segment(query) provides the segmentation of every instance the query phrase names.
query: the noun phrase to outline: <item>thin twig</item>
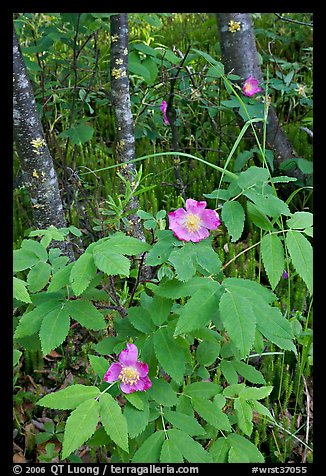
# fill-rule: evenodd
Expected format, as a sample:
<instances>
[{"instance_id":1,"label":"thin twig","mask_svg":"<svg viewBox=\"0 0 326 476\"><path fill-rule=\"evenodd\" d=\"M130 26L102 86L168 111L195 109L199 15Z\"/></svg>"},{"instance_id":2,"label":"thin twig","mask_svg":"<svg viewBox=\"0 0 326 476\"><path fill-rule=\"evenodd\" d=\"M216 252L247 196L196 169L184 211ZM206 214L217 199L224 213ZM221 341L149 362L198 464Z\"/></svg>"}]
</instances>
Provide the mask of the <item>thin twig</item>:
<instances>
[{"instance_id":1,"label":"thin twig","mask_svg":"<svg viewBox=\"0 0 326 476\"><path fill-rule=\"evenodd\" d=\"M277 19L281 19L280 20L284 21L301 25L307 26L313 28L313 23L304 22L288 18L284 17L281 15L277 13L275 13L273 14L279 18Z\"/></svg>"}]
</instances>

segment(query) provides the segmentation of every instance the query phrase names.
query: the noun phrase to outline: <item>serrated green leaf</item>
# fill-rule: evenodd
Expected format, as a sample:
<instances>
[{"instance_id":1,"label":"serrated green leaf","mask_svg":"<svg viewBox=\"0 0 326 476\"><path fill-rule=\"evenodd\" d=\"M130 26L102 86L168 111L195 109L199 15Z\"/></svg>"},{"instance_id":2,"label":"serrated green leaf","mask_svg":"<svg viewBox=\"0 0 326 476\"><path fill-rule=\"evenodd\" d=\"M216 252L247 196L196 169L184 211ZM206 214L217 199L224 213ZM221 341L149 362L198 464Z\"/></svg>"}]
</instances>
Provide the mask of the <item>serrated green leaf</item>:
<instances>
[{"instance_id":1,"label":"serrated green leaf","mask_svg":"<svg viewBox=\"0 0 326 476\"><path fill-rule=\"evenodd\" d=\"M281 241L279 237L275 235L270 234L266 234L261 241L261 250L262 258L267 275L271 285L272 289L275 289L282 275L285 266L285 262L283 246Z\"/></svg>"},{"instance_id":2,"label":"serrated green leaf","mask_svg":"<svg viewBox=\"0 0 326 476\"><path fill-rule=\"evenodd\" d=\"M168 434L168 438L172 440L178 447L181 453L186 460L190 463L208 463L213 462L211 455L203 448L201 444L194 440L185 432L178 429L172 429L167 431Z\"/></svg>"},{"instance_id":3,"label":"serrated green leaf","mask_svg":"<svg viewBox=\"0 0 326 476\"><path fill-rule=\"evenodd\" d=\"M201 267L212 275L217 275L221 268L222 264L220 259L218 255L212 247L211 241L210 237L206 239L199 242L195 244L196 258L196 264Z\"/></svg>"},{"instance_id":4,"label":"serrated green leaf","mask_svg":"<svg viewBox=\"0 0 326 476\"><path fill-rule=\"evenodd\" d=\"M37 292L43 289L49 281L51 274L51 266L47 263L41 261L32 267L27 276L27 280L28 286L30 292Z\"/></svg>"},{"instance_id":5,"label":"serrated green leaf","mask_svg":"<svg viewBox=\"0 0 326 476\"><path fill-rule=\"evenodd\" d=\"M227 440L230 446L228 461L230 463L264 463L264 458L263 456L256 446L244 437L236 433L232 433L227 436Z\"/></svg>"},{"instance_id":6,"label":"serrated green leaf","mask_svg":"<svg viewBox=\"0 0 326 476\"><path fill-rule=\"evenodd\" d=\"M227 438L223 437L219 437L210 447L208 451L211 455L213 459L214 463L227 463L228 461L228 453L230 448L230 444L228 442Z\"/></svg>"},{"instance_id":7,"label":"serrated green leaf","mask_svg":"<svg viewBox=\"0 0 326 476\"><path fill-rule=\"evenodd\" d=\"M175 331L175 335L178 335L198 329L208 324L215 314L223 291L219 283L211 280L211 285L197 291L188 301L182 309L179 317Z\"/></svg>"},{"instance_id":8,"label":"serrated green leaf","mask_svg":"<svg viewBox=\"0 0 326 476\"><path fill-rule=\"evenodd\" d=\"M143 307L139 306L133 307L128 309L128 319L135 328L146 334L153 332L156 328L151 318L151 315L149 311Z\"/></svg>"},{"instance_id":9,"label":"serrated green leaf","mask_svg":"<svg viewBox=\"0 0 326 476\"><path fill-rule=\"evenodd\" d=\"M256 412L260 414L268 417L269 419L274 420L274 419L271 413L268 408L261 404L259 401L255 400L250 400L250 403L252 407Z\"/></svg>"},{"instance_id":10,"label":"serrated green leaf","mask_svg":"<svg viewBox=\"0 0 326 476\"><path fill-rule=\"evenodd\" d=\"M256 205L261 212L275 219L282 215L288 216L292 214L291 213L287 204L283 201L274 195L269 195L265 196L261 195L257 195L257 199L255 202Z\"/></svg>"},{"instance_id":11,"label":"serrated green leaf","mask_svg":"<svg viewBox=\"0 0 326 476\"><path fill-rule=\"evenodd\" d=\"M179 339L173 337L173 331L167 327L161 327L154 333L154 347L157 359L162 367L177 383L181 383L183 379L185 370L185 354L183 349L180 345Z\"/></svg>"},{"instance_id":12,"label":"serrated green leaf","mask_svg":"<svg viewBox=\"0 0 326 476\"><path fill-rule=\"evenodd\" d=\"M240 430L245 434L249 436L251 435L253 428L253 424L252 420L253 414L252 408L248 402L244 398L239 397L234 400L234 408Z\"/></svg>"},{"instance_id":13,"label":"serrated green leaf","mask_svg":"<svg viewBox=\"0 0 326 476\"><path fill-rule=\"evenodd\" d=\"M92 138L94 132L94 128L86 124L81 123L81 124L76 125L60 133L59 136L60 137L64 138L69 137L73 145L80 145L88 141Z\"/></svg>"},{"instance_id":14,"label":"serrated green leaf","mask_svg":"<svg viewBox=\"0 0 326 476\"><path fill-rule=\"evenodd\" d=\"M116 253L126 255L132 255L136 256L142 253L151 249L151 246L147 243L141 240L137 239L133 237L127 236L124 233L118 232L100 245L95 247L96 252L100 252L103 250L111 250Z\"/></svg>"},{"instance_id":15,"label":"serrated green leaf","mask_svg":"<svg viewBox=\"0 0 326 476\"><path fill-rule=\"evenodd\" d=\"M236 241L241 237L243 230L244 226L245 214L243 208L239 202L235 201L229 201L224 203L222 210L222 220L226 226L232 242Z\"/></svg>"},{"instance_id":16,"label":"serrated green leaf","mask_svg":"<svg viewBox=\"0 0 326 476\"><path fill-rule=\"evenodd\" d=\"M162 445L165 439L163 430L157 431L147 438L138 449L135 453L131 461L133 463L154 463L158 462L160 456Z\"/></svg>"},{"instance_id":17,"label":"serrated green leaf","mask_svg":"<svg viewBox=\"0 0 326 476\"><path fill-rule=\"evenodd\" d=\"M272 386L264 386L260 387L246 387L242 389L239 393L239 397L242 399L248 400L250 399L259 400L263 398L266 398L271 392L273 388Z\"/></svg>"},{"instance_id":18,"label":"serrated green leaf","mask_svg":"<svg viewBox=\"0 0 326 476\"><path fill-rule=\"evenodd\" d=\"M219 307L221 319L227 331L230 338L239 351L240 351L241 357L246 357L249 353L255 338L256 324L256 317L252 310L251 301L238 292L224 292L221 298Z\"/></svg>"},{"instance_id":19,"label":"serrated green leaf","mask_svg":"<svg viewBox=\"0 0 326 476\"><path fill-rule=\"evenodd\" d=\"M212 280L209 278L197 276L186 282L182 282L176 279L169 280L164 283L160 283L160 285L155 287L154 290L155 294L167 298L174 299L178 299L182 297L192 296L197 291L203 289L207 286L213 288L214 284L212 286Z\"/></svg>"},{"instance_id":20,"label":"serrated green leaf","mask_svg":"<svg viewBox=\"0 0 326 476\"><path fill-rule=\"evenodd\" d=\"M77 449L88 439L94 434L99 420L99 402L94 399L90 399L83 402L74 410L68 418L65 427L62 451L62 459L64 459Z\"/></svg>"},{"instance_id":21,"label":"serrated green leaf","mask_svg":"<svg viewBox=\"0 0 326 476\"><path fill-rule=\"evenodd\" d=\"M163 463L183 463L184 461L182 454L179 449L178 445L176 441L172 439L168 439L163 442L163 444L161 449L160 462Z\"/></svg>"},{"instance_id":22,"label":"serrated green leaf","mask_svg":"<svg viewBox=\"0 0 326 476\"><path fill-rule=\"evenodd\" d=\"M40 261L38 256L34 253L30 251L22 249L18 249L13 251L13 270L15 273L26 269L31 268L37 263Z\"/></svg>"},{"instance_id":23,"label":"serrated green leaf","mask_svg":"<svg viewBox=\"0 0 326 476\"><path fill-rule=\"evenodd\" d=\"M129 451L128 440L128 428L127 421L125 417L122 413L121 408L116 400L115 401L111 395L106 393L101 396L99 400L101 421L107 433L114 442L123 450L127 452Z\"/></svg>"},{"instance_id":24,"label":"serrated green leaf","mask_svg":"<svg viewBox=\"0 0 326 476\"><path fill-rule=\"evenodd\" d=\"M169 316L173 303L172 299L167 299L158 295L155 295L151 302L150 306L148 308L149 312L151 316L152 320L156 326L160 326L165 323Z\"/></svg>"},{"instance_id":25,"label":"serrated green leaf","mask_svg":"<svg viewBox=\"0 0 326 476\"><path fill-rule=\"evenodd\" d=\"M146 260L146 265L151 266L161 265L167 261L173 249L175 244L178 244L178 241L171 230L159 230L157 233L158 241L153 245L152 249L148 252Z\"/></svg>"},{"instance_id":26,"label":"serrated green leaf","mask_svg":"<svg viewBox=\"0 0 326 476\"><path fill-rule=\"evenodd\" d=\"M106 337L96 344L93 344L93 346L94 350L100 354L102 354L107 355L112 353L114 348L119 341L119 338L115 336L108 336L110 337Z\"/></svg>"},{"instance_id":27,"label":"serrated green leaf","mask_svg":"<svg viewBox=\"0 0 326 476\"><path fill-rule=\"evenodd\" d=\"M13 297L18 300L26 303L30 303L32 302L28 292L26 288L27 285L26 282L18 278L14 277L13 278Z\"/></svg>"},{"instance_id":28,"label":"serrated green leaf","mask_svg":"<svg viewBox=\"0 0 326 476\"><path fill-rule=\"evenodd\" d=\"M70 324L70 318L67 309L66 310L63 304L62 306L56 308L45 315L42 321L39 333L42 349L43 354L46 355L52 350L59 346L65 339L68 333Z\"/></svg>"},{"instance_id":29,"label":"serrated green leaf","mask_svg":"<svg viewBox=\"0 0 326 476\"><path fill-rule=\"evenodd\" d=\"M102 271L109 275L118 275L120 274L125 276L129 276L130 270L130 260L121 254L115 253L109 250L104 250L100 252L95 252L93 253L95 265Z\"/></svg>"},{"instance_id":30,"label":"serrated green leaf","mask_svg":"<svg viewBox=\"0 0 326 476\"><path fill-rule=\"evenodd\" d=\"M94 386L88 386L80 384L73 384L63 389L49 394L41 398L36 404L52 409L63 410L72 410L85 401L96 397L100 394L100 390Z\"/></svg>"},{"instance_id":31,"label":"serrated green leaf","mask_svg":"<svg viewBox=\"0 0 326 476\"><path fill-rule=\"evenodd\" d=\"M177 401L177 396L171 385L166 381L162 379L154 378L152 381L152 386L146 393L158 403L162 405L170 407L176 405L178 400Z\"/></svg>"},{"instance_id":32,"label":"serrated green leaf","mask_svg":"<svg viewBox=\"0 0 326 476\"><path fill-rule=\"evenodd\" d=\"M39 332L43 318L50 312L57 308L61 308L62 304L56 300L50 300L41 304L31 311L26 313L21 317L17 326L15 330L14 337L19 338L32 335Z\"/></svg>"},{"instance_id":33,"label":"serrated green leaf","mask_svg":"<svg viewBox=\"0 0 326 476\"><path fill-rule=\"evenodd\" d=\"M296 354L297 353L295 345L292 341L294 337L290 324L282 315L282 314L278 308L272 308L268 306L260 305L260 306L256 303L253 307L257 317L257 329L268 339L282 349L292 351Z\"/></svg>"},{"instance_id":34,"label":"serrated green leaf","mask_svg":"<svg viewBox=\"0 0 326 476\"><path fill-rule=\"evenodd\" d=\"M219 355L221 346L218 342L206 342L204 341L200 343L199 344L196 350L196 358L198 362L198 363L204 366L208 366L213 364Z\"/></svg>"},{"instance_id":35,"label":"serrated green leaf","mask_svg":"<svg viewBox=\"0 0 326 476\"><path fill-rule=\"evenodd\" d=\"M24 239L22 242L21 247L23 250L31 252L35 254L42 262L46 262L48 259L48 253L45 247L40 243L34 240Z\"/></svg>"},{"instance_id":36,"label":"serrated green leaf","mask_svg":"<svg viewBox=\"0 0 326 476\"><path fill-rule=\"evenodd\" d=\"M252 383L257 384L265 384L266 382L264 378L263 374L254 367L251 365L246 364L245 362L233 360L231 363L233 367L239 374Z\"/></svg>"},{"instance_id":37,"label":"serrated green leaf","mask_svg":"<svg viewBox=\"0 0 326 476\"><path fill-rule=\"evenodd\" d=\"M271 222L265 213L264 213L255 205L249 201L247 203L247 212L249 217L255 225L262 229L267 231L271 231L273 230L273 226Z\"/></svg>"},{"instance_id":38,"label":"serrated green leaf","mask_svg":"<svg viewBox=\"0 0 326 476\"><path fill-rule=\"evenodd\" d=\"M135 392L133 393L124 395L125 399L133 405L138 410L144 410L145 405L144 400L139 394L139 392Z\"/></svg>"},{"instance_id":39,"label":"serrated green leaf","mask_svg":"<svg viewBox=\"0 0 326 476\"><path fill-rule=\"evenodd\" d=\"M205 398L192 397L192 403L195 410L202 418L219 430L231 431L231 426L229 420L227 416L221 409L216 402L203 399Z\"/></svg>"},{"instance_id":40,"label":"serrated green leaf","mask_svg":"<svg viewBox=\"0 0 326 476\"><path fill-rule=\"evenodd\" d=\"M109 362L104 357L100 356L93 355L89 355L88 357L90 362L90 364L95 374L98 375L102 382L105 373L106 373L109 367Z\"/></svg>"},{"instance_id":41,"label":"serrated green leaf","mask_svg":"<svg viewBox=\"0 0 326 476\"><path fill-rule=\"evenodd\" d=\"M87 287L96 274L97 269L94 263L93 255L86 253L82 254L73 265L71 269L70 278L71 285L74 293L78 297Z\"/></svg>"},{"instance_id":42,"label":"serrated green leaf","mask_svg":"<svg viewBox=\"0 0 326 476\"><path fill-rule=\"evenodd\" d=\"M196 253L195 246L191 241L181 247L173 251L172 252L169 257L169 261L171 262L175 269L176 273L176 277L181 281L188 281L193 277L196 272L196 268L195 263Z\"/></svg>"},{"instance_id":43,"label":"serrated green leaf","mask_svg":"<svg viewBox=\"0 0 326 476\"><path fill-rule=\"evenodd\" d=\"M230 385L236 384L238 381L238 375L233 365L233 362L229 361L225 359L222 359L220 363L220 367L223 374L225 378Z\"/></svg>"},{"instance_id":44,"label":"serrated green leaf","mask_svg":"<svg viewBox=\"0 0 326 476\"><path fill-rule=\"evenodd\" d=\"M183 391L187 396L208 399L213 397L217 394L221 392L222 388L220 385L215 384L211 382L193 382L193 383L186 385L186 386Z\"/></svg>"},{"instance_id":45,"label":"serrated green leaf","mask_svg":"<svg viewBox=\"0 0 326 476\"><path fill-rule=\"evenodd\" d=\"M50 292L54 292L70 284L70 275L72 268L75 264L76 263L72 262L65 266L61 269L55 272L49 284L47 291Z\"/></svg>"},{"instance_id":46,"label":"serrated green leaf","mask_svg":"<svg viewBox=\"0 0 326 476\"><path fill-rule=\"evenodd\" d=\"M147 401L145 404L143 401L144 405L142 410L137 409L132 405L127 403L124 408L124 415L126 419L128 427L128 431L131 438L135 438L141 433L142 433L148 424L149 418L149 407ZM133 394L129 394L128 396L135 395Z\"/></svg>"},{"instance_id":47,"label":"serrated green leaf","mask_svg":"<svg viewBox=\"0 0 326 476\"><path fill-rule=\"evenodd\" d=\"M13 349L13 367L17 365L19 361L22 354L22 352L17 349Z\"/></svg>"},{"instance_id":48,"label":"serrated green leaf","mask_svg":"<svg viewBox=\"0 0 326 476\"><path fill-rule=\"evenodd\" d=\"M307 228L313 226L313 214L309 212L302 212L298 211L300 212L295 212L286 222L288 227L290 228L297 229L302 229Z\"/></svg>"},{"instance_id":49,"label":"serrated green leaf","mask_svg":"<svg viewBox=\"0 0 326 476\"><path fill-rule=\"evenodd\" d=\"M263 286L257 282L247 279L239 278L227 278L223 280L222 285L226 287L226 289L232 292L236 292L241 293L245 296L249 296L254 297L258 296L263 299L266 303L270 303L277 300L277 296L269 289Z\"/></svg>"},{"instance_id":50,"label":"serrated green leaf","mask_svg":"<svg viewBox=\"0 0 326 476\"><path fill-rule=\"evenodd\" d=\"M269 178L269 173L267 169L265 168L258 167L254 166L250 166L246 171L240 173L239 177L238 178L237 183L240 188L245 189L251 187L259 182L264 182L268 180Z\"/></svg>"},{"instance_id":51,"label":"serrated green leaf","mask_svg":"<svg viewBox=\"0 0 326 476\"><path fill-rule=\"evenodd\" d=\"M89 329L96 330L103 329L107 327L107 325L102 315L96 308L92 303L86 300L81 299L79 300L71 300L65 303L65 308L71 317L78 322L83 326Z\"/></svg>"},{"instance_id":52,"label":"serrated green leaf","mask_svg":"<svg viewBox=\"0 0 326 476\"><path fill-rule=\"evenodd\" d=\"M310 243L307 238L303 236L300 232L292 230L287 232L285 242L292 261L292 264L307 286L308 289L311 294L313 293L313 252L312 247Z\"/></svg>"},{"instance_id":53,"label":"serrated green leaf","mask_svg":"<svg viewBox=\"0 0 326 476\"><path fill-rule=\"evenodd\" d=\"M166 410L164 413L164 418L166 418L171 424L177 428L182 430L191 436L202 435L206 434L204 429L193 416L190 416L180 412L176 411L172 411Z\"/></svg>"}]
</instances>

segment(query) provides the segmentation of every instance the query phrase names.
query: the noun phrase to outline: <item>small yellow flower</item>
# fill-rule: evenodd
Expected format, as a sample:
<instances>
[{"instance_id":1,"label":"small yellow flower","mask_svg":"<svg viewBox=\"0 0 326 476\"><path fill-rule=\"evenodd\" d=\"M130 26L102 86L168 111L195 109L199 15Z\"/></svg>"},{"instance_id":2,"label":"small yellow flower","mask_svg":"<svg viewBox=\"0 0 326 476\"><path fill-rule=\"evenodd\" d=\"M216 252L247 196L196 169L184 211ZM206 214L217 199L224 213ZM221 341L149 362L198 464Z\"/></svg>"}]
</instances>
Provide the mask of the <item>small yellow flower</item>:
<instances>
[{"instance_id":1,"label":"small yellow flower","mask_svg":"<svg viewBox=\"0 0 326 476\"><path fill-rule=\"evenodd\" d=\"M233 33L239 31L241 29L241 25L240 22L237 22L233 20L230 20L229 25L228 23L229 27L230 28L228 28L231 33Z\"/></svg>"}]
</instances>

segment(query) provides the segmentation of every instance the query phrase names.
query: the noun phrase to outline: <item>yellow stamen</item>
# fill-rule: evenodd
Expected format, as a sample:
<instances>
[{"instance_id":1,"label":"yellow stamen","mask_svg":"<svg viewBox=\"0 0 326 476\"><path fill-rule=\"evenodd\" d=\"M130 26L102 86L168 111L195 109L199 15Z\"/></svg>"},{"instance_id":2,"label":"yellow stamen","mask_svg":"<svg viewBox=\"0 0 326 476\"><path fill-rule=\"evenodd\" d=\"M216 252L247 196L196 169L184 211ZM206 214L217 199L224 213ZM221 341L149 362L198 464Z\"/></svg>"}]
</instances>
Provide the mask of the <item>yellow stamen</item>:
<instances>
[{"instance_id":1,"label":"yellow stamen","mask_svg":"<svg viewBox=\"0 0 326 476\"><path fill-rule=\"evenodd\" d=\"M140 378L139 373L137 370L131 367L122 367L122 369L118 377L124 384L134 385L139 379Z\"/></svg>"},{"instance_id":2,"label":"yellow stamen","mask_svg":"<svg viewBox=\"0 0 326 476\"><path fill-rule=\"evenodd\" d=\"M186 227L188 232L191 233L193 233L199 230L201 226L201 219L199 216L189 212L185 220L185 227Z\"/></svg>"}]
</instances>

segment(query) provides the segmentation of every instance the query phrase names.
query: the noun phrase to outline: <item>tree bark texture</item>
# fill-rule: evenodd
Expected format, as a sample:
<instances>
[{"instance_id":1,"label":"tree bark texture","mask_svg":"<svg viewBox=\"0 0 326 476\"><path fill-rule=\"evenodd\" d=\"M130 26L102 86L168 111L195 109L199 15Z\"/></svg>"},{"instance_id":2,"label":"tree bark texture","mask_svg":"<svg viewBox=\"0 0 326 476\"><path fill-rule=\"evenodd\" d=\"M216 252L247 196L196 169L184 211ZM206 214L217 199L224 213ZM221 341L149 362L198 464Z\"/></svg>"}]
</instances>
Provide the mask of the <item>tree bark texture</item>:
<instances>
[{"instance_id":1,"label":"tree bark texture","mask_svg":"<svg viewBox=\"0 0 326 476\"><path fill-rule=\"evenodd\" d=\"M42 125L38 114L32 86L29 79L17 36L13 29L13 131L22 173L22 181L29 193L32 209L34 226L39 229L43 229L52 225L58 228L66 227L66 222L59 190L57 176L53 165L53 161L45 139ZM63 253L69 255L72 260L73 255L65 242L59 243L55 245L60 247Z\"/></svg>"},{"instance_id":2,"label":"tree bark texture","mask_svg":"<svg viewBox=\"0 0 326 476\"><path fill-rule=\"evenodd\" d=\"M222 53L222 60L224 64L226 72L231 72L241 77L238 84L242 84L251 75L260 82L263 80L262 73L259 63L258 56L251 15L250 13L216 13ZM298 156L287 136L282 129L274 109L271 105L268 111L266 134L266 144L274 153L276 167L279 168L282 162L287 159L299 157ZM287 174L295 177L303 181L304 177L299 168L288 170ZM240 22L240 29L234 32L229 31L230 21ZM256 123L255 127L261 140L263 133L263 123Z\"/></svg>"},{"instance_id":3,"label":"tree bark texture","mask_svg":"<svg viewBox=\"0 0 326 476\"><path fill-rule=\"evenodd\" d=\"M128 25L128 13L120 13L110 16L111 40L110 75L111 79L111 96L116 128L116 145L115 150L118 163L127 162L135 159L135 149L134 122L131 108L128 72L128 38L129 34ZM128 231L132 236L145 242L145 237L140 219L135 213L129 214L129 218L130 229ZM136 177L136 167L134 163L126 163L121 167L120 171L124 178L130 182L132 187ZM130 211L140 209L138 198L133 196L128 207ZM152 276L151 270L144 266L142 274L144 278Z\"/></svg>"}]
</instances>

